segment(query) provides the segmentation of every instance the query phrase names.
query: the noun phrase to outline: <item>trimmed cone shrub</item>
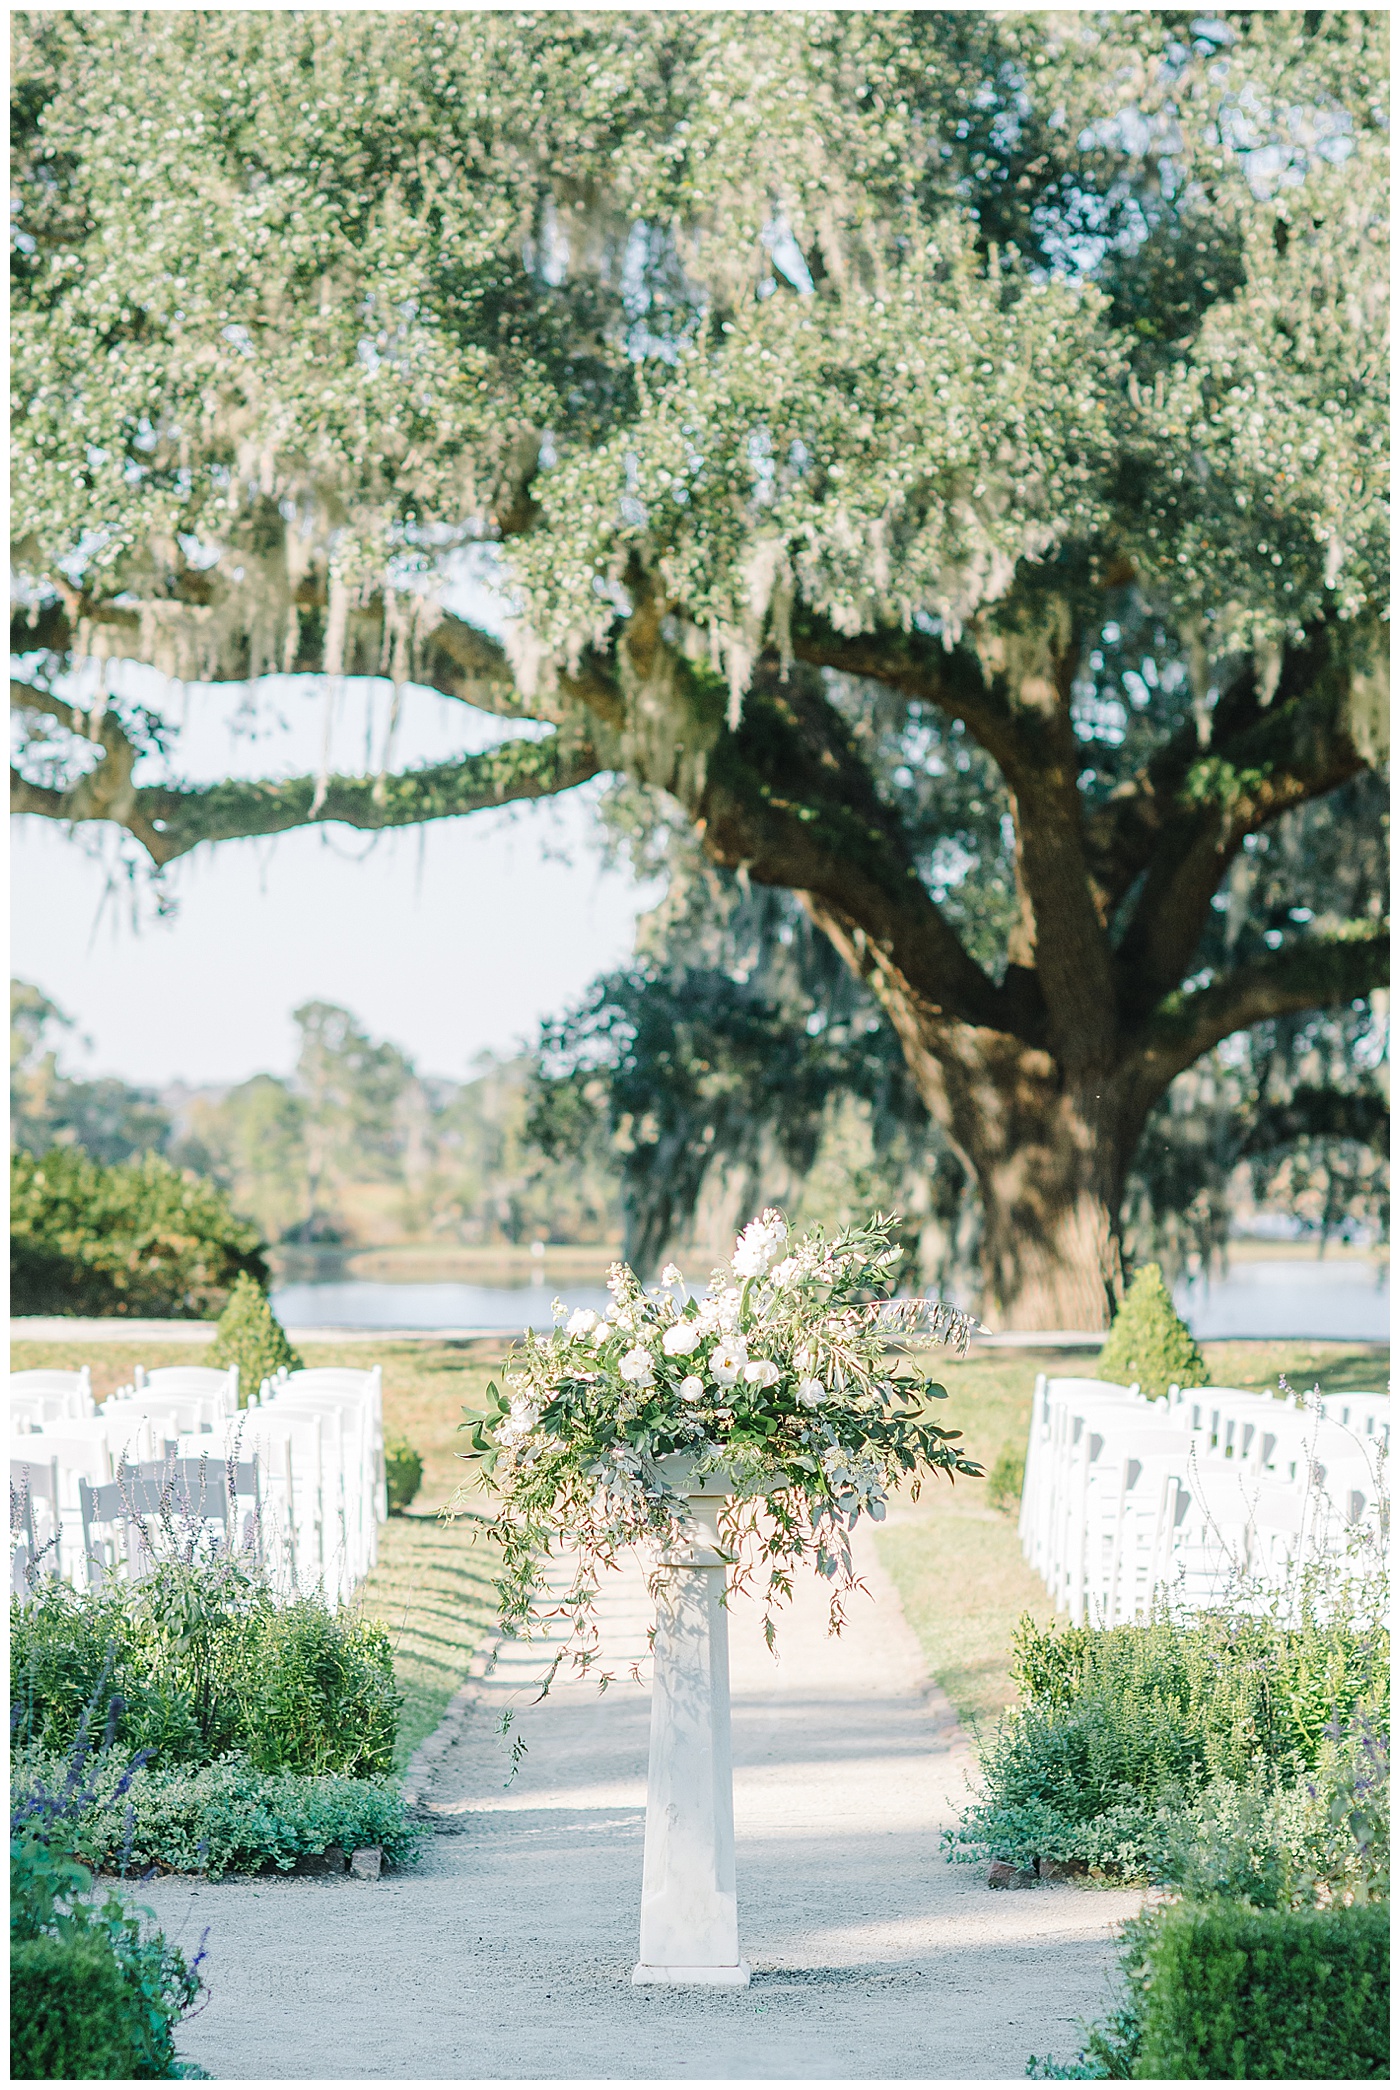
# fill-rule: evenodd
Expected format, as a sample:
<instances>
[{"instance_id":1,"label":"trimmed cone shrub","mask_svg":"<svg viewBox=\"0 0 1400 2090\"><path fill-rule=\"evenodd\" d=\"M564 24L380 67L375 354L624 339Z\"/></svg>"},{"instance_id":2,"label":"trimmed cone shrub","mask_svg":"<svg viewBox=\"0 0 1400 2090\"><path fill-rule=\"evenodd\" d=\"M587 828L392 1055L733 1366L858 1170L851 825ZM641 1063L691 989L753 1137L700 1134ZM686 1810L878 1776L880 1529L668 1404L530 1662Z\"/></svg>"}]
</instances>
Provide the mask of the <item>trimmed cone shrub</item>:
<instances>
[{"instance_id":1,"label":"trimmed cone shrub","mask_svg":"<svg viewBox=\"0 0 1400 2090\"><path fill-rule=\"evenodd\" d=\"M388 1507L391 1513L402 1512L408 1508L421 1486L423 1474L423 1462L420 1454L404 1439L390 1439L385 1444L385 1461Z\"/></svg>"},{"instance_id":2,"label":"trimmed cone shrub","mask_svg":"<svg viewBox=\"0 0 1400 2090\"><path fill-rule=\"evenodd\" d=\"M23 1151L11 1155L11 1312L19 1314L208 1318L223 1309L240 1274L255 1288L268 1274L258 1231L236 1217L219 1187L150 1153L130 1163L103 1167L77 1148L54 1148L40 1158Z\"/></svg>"},{"instance_id":3,"label":"trimmed cone shrub","mask_svg":"<svg viewBox=\"0 0 1400 2090\"><path fill-rule=\"evenodd\" d=\"M1185 1902L1162 1910L1152 1925L1143 1987L1141 2036L1132 2075L1151 2080L1327 2079L1352 2080L1386 2079L1389 2073L1389 1905L1346 1906L1290 1911Z\"/></svg>"},{"instance_id":4,"label":"trimmed cone shrub","mask_svg":"<svg viewBox=\"0 0 1400 2090\"><path fill-rule=\"evenodd\" d=\"M1208 1379L1204 1358L1187 1326L1176 1312L1158 1265L1148 1264L1135 1276L1127 1291L1098 1360L1098 1377L1121 1384L1137 1384L1149 1398L1164 1398L1171 1384L1187 1387L1203 1386Z\"/></svg>"},{"instance_id":5,"label":"trimmed cone shrub","mask_svg":"<svg viewBox=\"0 0 1400 2090\"><path fill-rule=\"evenodd\" d=\"M292 1345L273 1311L263 1286L250 1275L239 1275L219 1320L215 1343L210 1353L211 1361L217 1367L238 1366L240 1404L246 1408L251 1395L257 1393L263 1381L284 1367L289 1371L303 1369L303 1361Z\"/></svg>"}]
</instances>

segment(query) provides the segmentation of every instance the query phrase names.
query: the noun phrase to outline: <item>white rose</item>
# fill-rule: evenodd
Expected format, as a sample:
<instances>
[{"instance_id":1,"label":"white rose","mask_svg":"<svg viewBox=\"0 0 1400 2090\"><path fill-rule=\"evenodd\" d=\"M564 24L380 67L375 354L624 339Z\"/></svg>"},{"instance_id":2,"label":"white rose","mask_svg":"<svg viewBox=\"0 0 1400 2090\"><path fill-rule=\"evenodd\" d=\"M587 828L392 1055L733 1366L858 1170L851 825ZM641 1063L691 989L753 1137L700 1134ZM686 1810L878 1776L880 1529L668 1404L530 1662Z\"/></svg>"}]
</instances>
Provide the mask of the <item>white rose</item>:
<instances>
[{"instance_id":1,"label":"white rose","mask_svg":"<svg viewBox=\"0 0 1400 2090\"><path fill-rule=\"evenodd\" d=\"M735 1274L743 1279L761 1275L767 1270L786 1240L788 1231L786 1222L778 1212L770 1208L747 1226L738 1238L732 1263Z\"/></svg>"},{"instance_id":2,"label":"white rose","mask_svg":"<svg viewBox=\"0 0 1400 2090\"><path fill-rule=\"evenodd\" d=\"M509 1420L499 1426L496 1433L498 1441L509 1446L518 1445L535 1427L539 1419L539 1408L533 1403L518 1395L512 1399Z\"/></svg>"},{"instance_id":3,"label":"white rose","mask_svg":"<svg viewBox=\"0 0 1400 2090\"><path fill-rule=\"evenodd\" d=\"M598 1315L591 1309L581 1308L573 1312L567 1323L566 1332L571 1339L580 1339L590 1334L600 1325Z\"/></svg>"},{"instance_id":4,"label":"white rose","mask_svg":"<svg viewBox=\"0 0 1400 2090\"><path fill-rule=\"evenodd\" d=\"M710 1372L718 1385L729 1388L735 1384L743 1367L747 1361L747 1346L743 1338L733 1337L717 1343L710 1356Z\"/></svg>"},{"instance_id":5,"label":"white rose","mask_svg":"<svg viewBox=\"0 0 1400 2090\"><path fill-rule=\"evenodd\" d=\"M664 1334L662 1346L665 1353L671 1356L685 1356L691 1354L702 1339L701 1330L694 1320L682 1319L670 1326Z\"/></svg>"},{"instance_id":6,"label":"white rose","mask_svg":"<svg viewBox=\"0 0 1400 2090\"><path fill-rule=\"evenodd\" d=\"M640 1388L650 1387L654 1382L654 1364L651 1356L644 1346L638 1344L625 1354L619 1368L622 1379Z\"/></svg>"},{"instance_id":7,"label":"white rose","mask_svg":"<svg viewBox=\"0 0 1400 2090\"><path fill-rule=\"evenodd\" d=\"M766 1388L775 1385L781 1376L776 1364L769 1360L759 1360L745 1365L743 1376L751 1386Z\"/></svg>"},{"instance_id":8,"label":"white rose","mask_svg":"<svg viewBox=\"0 0 1400 2090\"><path fill-rule=\"evenodd\" d=\"M815 1408L823 1404L826 1398L826 1390L819 1379L808 1377L801 1380L797 1393L797 1398L800 1405L809 1408Z\"/></svg>"},{"instance_id":9,"label":"white rose","mask_svg":"<svg viewBox=\"0 0 1400 2090\"><path fill-rule=\"evenodd\" d=\"M698 1376L691 1374L683 1379L679 1388L680 1395L686 1402L695 1402L702 1397L704 1390L703 1382Z\"/></svg>"},{"instance_id":10,"label":"white rose","mask_svg":"<svg viewBox=\"0 0 1400 2090\"><path fill-rule=\"evenodd\" d=\"M608 1339L613 1332L608 1322L604 1320L599 1320L591 1333L591 1344L596 1349L600 1348Z\"/></svg>"}]
</instances>

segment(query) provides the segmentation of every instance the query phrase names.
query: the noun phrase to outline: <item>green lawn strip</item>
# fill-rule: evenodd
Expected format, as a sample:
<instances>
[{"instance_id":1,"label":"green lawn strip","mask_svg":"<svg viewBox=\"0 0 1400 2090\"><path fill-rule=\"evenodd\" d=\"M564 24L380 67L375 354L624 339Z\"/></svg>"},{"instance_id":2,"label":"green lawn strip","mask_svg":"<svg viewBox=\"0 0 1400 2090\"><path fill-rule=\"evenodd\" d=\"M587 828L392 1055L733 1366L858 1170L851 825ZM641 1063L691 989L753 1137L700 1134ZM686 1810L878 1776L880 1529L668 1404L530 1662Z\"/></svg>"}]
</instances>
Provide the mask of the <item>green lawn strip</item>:
<instances>
[{"instance_id":1,"label":"green lawn strip","mask_svg":"<svg viewBox=\"0 0 1400 2090\"><path fill-rule=\"evenodd\" d=\"M379 1560L356 1598L365 1615L386 1627L393 1647L395 1674L403 1698L394 1766L400 1773L419 1744L437 1727L450 1700L466 1676L471 1657L488 1634L495 1612L494 1555L484 1540L472 1536L480 1527L470 1516L446 1522L435 1516L409 1513L391 1517L380 1533Z\"/></svg>"},{"instance_id":2,"label":"green lawn strip","mask_svg":"<svg viewBox=\"0 0 1400 2090\"><path fill-rule=\"evenodd\" d=\"M1016 1697L1009 1673L1010 1638L1016 1622L1026 1611L1044 1622L1055 1609L1043 1584L1022 1559L1015 1515L990 1508L986 1481L959 1477L952 1487L942 1480L925 1482L917 1505L901 1500L877 1538L877 1550L924 1650L930 1671L966 1724L989 1724ZM963 1445L989 1474L1001 1452L1025 1453L1036 1374L1094 1377L1095 1358L1087 1354L1028 1349L956 1360L945 1351L930 1351L919 1361L949 1393L932 1411L943 1427L961 1430ZM1274 1393L1282 1372L1297 1391L1383 1390L1388 1383L1389 1352L1383 1345L1281 1341L1202 1344L1211 1383Z\"/></svg>"}]
</instances>

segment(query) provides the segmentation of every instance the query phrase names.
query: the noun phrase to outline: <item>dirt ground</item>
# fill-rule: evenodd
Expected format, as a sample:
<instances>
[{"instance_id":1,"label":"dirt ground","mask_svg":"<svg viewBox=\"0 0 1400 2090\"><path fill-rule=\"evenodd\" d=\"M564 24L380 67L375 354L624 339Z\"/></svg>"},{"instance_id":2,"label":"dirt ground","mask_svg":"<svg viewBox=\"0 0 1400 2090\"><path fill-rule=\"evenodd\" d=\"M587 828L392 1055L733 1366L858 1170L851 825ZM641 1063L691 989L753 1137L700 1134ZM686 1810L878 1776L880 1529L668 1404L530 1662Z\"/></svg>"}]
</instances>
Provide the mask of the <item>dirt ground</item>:
<instances>
[{"instance_id":1,"label":"dirt ground","mask_svg":"<svg viewBox=\"0 0 1400 2090\"><path fill-rule=\"evenodd\" d=\"M420 1865L380 1880L150 1881L138 1895L188 1949L208 1926L208 2006L181 2031L180 2051L220 2079L640 2080L927 2079L1022 2080L1028 2055L1074 2051L1076 2019L1102 2010L1115 1924L1139 1905L1135 1893L1062 1886L992 1893L980 1868L945 1863L937 1834L957 1810L973 1759L946 1699L933 1687L892 1585L867 1544L859 1558L869 1588L840 1641L827 1637L823 1592L806 1582L781 1627L777 1662L763 1648L755 1606L736 1602L731 1623L740 1939L755 1976L743 1992L633 1988L643 1835L648 1693L629 1681L605 1692L559 1683L543 1706L528 1703L540 1651L509 1645L442 1757L428 1797L441 1825ZM622 1661L644 1652L647 1600L640 1572L620 1579L607 1596L604 1639ZM513 1705L529 1753L511 1785L499 1719Z\"/></svg>"}]
</instances>

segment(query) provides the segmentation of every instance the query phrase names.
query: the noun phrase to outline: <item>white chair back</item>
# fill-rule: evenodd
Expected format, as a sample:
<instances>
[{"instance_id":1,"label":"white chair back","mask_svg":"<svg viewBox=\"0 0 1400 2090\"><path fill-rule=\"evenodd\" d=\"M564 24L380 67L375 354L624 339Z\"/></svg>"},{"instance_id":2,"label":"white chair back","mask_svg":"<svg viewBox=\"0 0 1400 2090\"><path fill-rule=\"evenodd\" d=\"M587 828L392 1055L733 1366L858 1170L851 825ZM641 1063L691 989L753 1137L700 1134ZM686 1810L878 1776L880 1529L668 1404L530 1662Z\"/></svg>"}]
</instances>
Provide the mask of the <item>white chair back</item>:
<instances>
[{"instance_id":1,"label":"white chair back","mask_svg":"<svg viewBox=\"0 0 1400 2090\"><path fill-rule=\"evenodd\" d=\"M224 1369L186 1366L148 1369L141 1366L136 1367L134 1378L137 1397L149 1394L162 1398L196 1398L213 1403L213 1412L225 1415L237 1414L239 1402L239 1371L236 1365Z\"/></svg>"}]
</instances>

